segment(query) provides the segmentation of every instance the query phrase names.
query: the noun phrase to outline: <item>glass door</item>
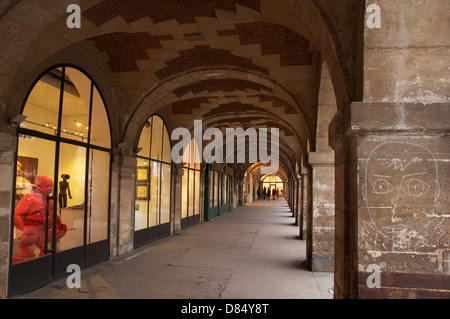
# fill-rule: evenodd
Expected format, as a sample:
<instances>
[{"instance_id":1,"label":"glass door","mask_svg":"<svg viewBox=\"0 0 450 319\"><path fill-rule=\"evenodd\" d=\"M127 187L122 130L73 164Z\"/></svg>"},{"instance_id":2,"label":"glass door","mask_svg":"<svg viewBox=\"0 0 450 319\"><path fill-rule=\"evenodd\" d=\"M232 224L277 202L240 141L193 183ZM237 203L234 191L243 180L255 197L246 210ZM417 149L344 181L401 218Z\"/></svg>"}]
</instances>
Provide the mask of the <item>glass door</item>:
<instances>
[{"instance_id":1,"label":"glass door","mask_svg":"<svg viewBox=\"0 0 450 319\"><path fill-rule=\"evenodd\" d=\"M12 237L10 251L11 255L8 295L14 295L31 290L56 278L67 275L67 266L75 264L83 268L107 259L109 255L109 238L110 154L111 140L109 132L109 121L101 98L93 82L78 69L62 66L53 69L46 73L36 82L27 99L23 112L27 118L18 129L18 136L15 199L11 229Z\"/></svg>"},{"instance_id":2,"label":"glass door","mask_svg":"<svg viewBox=\"0 0 450 319\"><path fill-rule=\"evenodd\" d=\"M16 176L15 209L12 227L12 234L10 278L15 278L14 287L10 286L10 291L25 291L30 285L36 286L46 282L53 277L53 237L54 203L53 192L54 162L56 150L56 142L26 135L20 135L17 160ZM60 227L60 234L64 233L64 227ZM45 160L52 157L52 161Z\"/></svg>"},{"instance_id":3,"label":"glass door","mask_svg":"<svg viewBox=\"0 0 450 319\"><path fill-rule=\"evenodd\" d=\"M154 115L147 120L142 130L139 143L139 152L137 160L136 176L135 207L135 221L134 244L135 248L139 247L157 239L171 235L170 221L171 221L170 211L171 167L171 152L169 136L165 125L162 119L158 116Z\"/></svg>"}]
</instances>

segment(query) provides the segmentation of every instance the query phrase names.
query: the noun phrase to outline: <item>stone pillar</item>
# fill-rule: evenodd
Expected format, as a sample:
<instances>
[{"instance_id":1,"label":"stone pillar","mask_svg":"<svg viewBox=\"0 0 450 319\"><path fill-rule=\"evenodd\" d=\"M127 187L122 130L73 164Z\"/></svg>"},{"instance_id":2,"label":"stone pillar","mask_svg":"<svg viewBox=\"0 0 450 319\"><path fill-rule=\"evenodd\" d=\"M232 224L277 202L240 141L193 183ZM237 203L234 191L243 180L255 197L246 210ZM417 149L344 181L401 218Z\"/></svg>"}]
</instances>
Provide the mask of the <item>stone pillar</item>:
<instances>
[{"instance_id":1,"label":"stone pillar","mask_svg":"<svg viewBox=\"0 0 450 319\"><path fill-rule=\"evenodd\" d=\"M343 211L336 210L337 240L343 244L336 253L340 297L367 298L450 298L450 277L445 272L450 244L450 227L448 207L450 164L450 139L448 133L450 129L450 110L447 103L427 105L417 103L400 105L392 103L353 103L351 125L342 139L341 145L352 145L345 153L350 153L352 157L344 165L348 171L343 178L349 183L338 186L349 190L342 202L346 206ZM374 269L380 272L380 288L372 288L368 280ZM335 143L338 152L340 143ZM341 177L336 176L336 184Z\"/></svg>"},{"instance_id":2,"label":"stone pillar","mask_svg":"<svg viewBox=\"0 0 450 319\"><path fill-rule=\"evenodd\" d=\"M300 222L300 239L302 240L306 240L307 235L306 233L307 227L307 223L308 201L308 172L307 168L303 167L301 169L301 190L300 215L300 219L299 224Z\"/></svg>"},{"instance_id":3,"label":"stone pillar","mask_svg":"<svg viewBox=\"0 0 450 319\"><path fill-rule=\"evenodd\" d=\"M336 239L335 298L450 298L450 277L446 272L450 247L450 215L448 211L450 162L449 135L450 125L448 67L449 56L448 25L441 22L449 20L442 1L398 1L380 0L366 2L366 7L373 3L379 14L367 18L379 20L380 25L365 23L361 34L363 42L361 79L356 78L357 83L362 82L361 102L340 106L341 113L337 115L330 126L330 142L336 154Z\"/></svg>"},{"instance_id":4,"label":"stone pillar","mask_svg":"<svg viewBox=\"0 0 450 319\"><path fill-rule=\"evenodd\" d=\"M240 180L237 181L238 191L238 204L239 206L243 206L244 204L244 189L243 185L244 181Z\"/></svg>"},{"instance_id":5,"label":"stone pillar","mask_svg":"<svg viewBox=\"0 0 450 319\"><path fill-rule=\"evenodd\" d=\"M289 199L290 204L291 205L289 205L292 212L292 216L294 216L294 212L295 204L294 206L295 190L295 182L293 177L291 177L290 182L290 201Z\"/></svg>"},{"instance_id":6,"label":"stone pillar","mask_svg":"<svg viewBox=\"0 0 450 319\"><path fill-rule=\"evenodd\" d=\"M8 265L9 255L10 241L11 213L12 209L11 205L14 170L15 160L14 155L14 151L16 143L16 138L6 133L0 133L0 180L5 181L4 183L0 183L0 299L6 298L7 292Z\"/></svg>"},{"instance_id":7,"label":"stone pillar","mask_svg":"<svg viewBox=\"0 0 450 319\"><path fill-rule=\"evenodd\" d=\"M135 196L136 174L136 168L137 164L136 157L122 155L118 157L120 169L119 167L118 183L118 211L115 217L115 220L110 222L115 223L115 228L117 229L115 246L113 250L115 256L119 256L134 250L134 235L135 213Z\"/></svg>"},{"instance_id":8,"label":"stone pillar","mask_svg":"<svg viewBox=\"0 0 450 319\"><path fill-rule=\"evenodd\" d=\"M296 178L296 203L295 220L295 224L296 226L300 226L301 217L302 197L302 179L301 175L297 175Z\"/></svg>"},{"instance_id":9,"label":"stone pillar","mask_svg":"<svg viewBox=\"0 0 450 319\"><path fill-rule=\"evenodd\" d=\"M294 175L291 179L292 181L292 198L291 202L292 208L291 206L292 213L292 217L296 217L297 201L297 189L298 191L297 181Z\"/></svg>"},{"instance_id":10,"label":"stone pillar","mask_svg":"<svg viewBox=\"0 0 450 319\"><path fill-rule=\"evenodd\" d=\"M329 151L327 152L312 152L307 155L307 162L310 167L310 206L308 212L307 253L308 267L313 271L333 272L334 268L334 243L335 227L334 180L334 153Z\"/></svg>"},{"instance_id":11,"label":"stone pillar","mask_svg":"<svg viewBox=\"0 0 450 319\"><path fill-rule=\"evenodd\" d=\"M358 208L357 199L357 181L356 170L357 166L356 153L356 139L350 130L344 130L344 115L340 112L338 112L330 125L330 144L335 152L335 250L334 289L334 298L339 299L345 299L357 296L357 285L358 279L356 255L357 243L357 212Z\"/></svg>"},{"instance_id":12,"label":"stone pillar","mask_svg":"<svg viewBox=\"0 0 450 319\"><path fill-rule=\"evenodd\" d=\"M173 229L172 230L173 234L179 234L181 231L181 216L182 194L182 179L184 174L184 170L181 164L172 164L172 204L171 215L172 225Z\"/></svg>"}]
</instances>

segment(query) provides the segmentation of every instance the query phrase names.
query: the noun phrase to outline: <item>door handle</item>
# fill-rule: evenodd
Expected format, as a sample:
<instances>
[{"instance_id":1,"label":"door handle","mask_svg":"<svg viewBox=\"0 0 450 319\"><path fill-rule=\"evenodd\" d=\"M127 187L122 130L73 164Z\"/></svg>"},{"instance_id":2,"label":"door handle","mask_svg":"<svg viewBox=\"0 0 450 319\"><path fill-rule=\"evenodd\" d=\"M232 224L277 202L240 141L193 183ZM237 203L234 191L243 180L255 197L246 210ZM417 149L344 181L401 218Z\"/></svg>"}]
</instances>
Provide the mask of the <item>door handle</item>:
<instances>
[{"instance_id":1,"label":"door handle","mask_svg":"<svg viewBox=\"0 0 450 319\"><path fill-rule=\"evenodd\" d=\"M48 249L48 240L49 224L48 226L49 218L49 204L50 200L53 200L53 196L51 196L47 195L46 200L46 209L45 228L45 245L44 252L46 256L49 252L52 253L53 251Z\"/></svg>"}]
</instances>

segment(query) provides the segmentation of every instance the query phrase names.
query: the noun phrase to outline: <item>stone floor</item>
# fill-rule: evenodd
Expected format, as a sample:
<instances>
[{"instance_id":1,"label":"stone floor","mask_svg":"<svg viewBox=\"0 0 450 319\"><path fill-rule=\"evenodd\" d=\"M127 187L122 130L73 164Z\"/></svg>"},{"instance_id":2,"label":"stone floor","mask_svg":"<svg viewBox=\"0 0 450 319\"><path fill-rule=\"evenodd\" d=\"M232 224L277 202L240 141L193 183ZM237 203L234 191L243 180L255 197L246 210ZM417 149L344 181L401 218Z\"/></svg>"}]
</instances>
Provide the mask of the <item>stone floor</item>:
<instances>
[{"instance_id":1,"label":"stone floor","mask_svg":"<svg viewBox=\"0 0 450 319\"><path fill-rule=\"evenodd\" d=\"M298 227L294 226L294 220L285 200L281 199L274 201L258 201L236 209L233 213L218 218L213 221L191 227L179 235L163 239L136 250L129 254L81 271L82 285L80 289L69 289L63 279L19 298L24 299L261 299L333 299L333 273L314 273L307 270L305 264L306 242L298 239Z\"/></svg>"}]
</instances>

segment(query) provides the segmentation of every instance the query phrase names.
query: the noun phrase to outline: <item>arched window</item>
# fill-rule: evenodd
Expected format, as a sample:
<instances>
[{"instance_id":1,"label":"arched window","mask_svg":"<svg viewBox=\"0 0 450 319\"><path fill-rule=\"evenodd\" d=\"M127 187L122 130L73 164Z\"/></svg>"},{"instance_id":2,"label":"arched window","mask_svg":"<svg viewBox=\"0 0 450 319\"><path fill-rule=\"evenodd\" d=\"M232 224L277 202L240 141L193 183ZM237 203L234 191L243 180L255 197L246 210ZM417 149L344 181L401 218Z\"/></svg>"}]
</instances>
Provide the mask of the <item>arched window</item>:
<instances>
[{"instance_id":1,"label":"arched window","mask_svg":"<svg viewBox=\"0 0 450 319\"><path fill-rule=\"evenodd\" d=\"M201 180L200 163L198 163L200 158L200 150L194 137L187 147L183 159L183 167L184 173L182 179L182 195L181 218L181 228L184 228L200 222L200 194Z\"/></svg>"},{"instance_id":2,"label":"arched window","mask_svg":"<svg viewBox=\"0 0 450 319\"><path fill-rule=\"evenodd\" d=\"M59 276L65 272L68 264L76 264L83 268L99 261L106 260L109 256L109 209L111 140L109 119L101 96L95 84L83 71L71 66L58 66L44 73L35 83L26 99L22 113L27 118L18 129L18 139L15 206L13 214L14 228L12 244L12 287L19 289L36 285L40 281ZM32 278L23 274L31 269L37 275ZM14 267L19 264L27 264L19 267Z\"/></svg>"},{"instance_id":3,"label":"arched window","mask_svg":"<svg viewBox=\"0 0 450 319\"><path fill-rule=\"evenodd\" d=\"M272 195L273 190L275 189L280 197L284 197L284 183L282 179L277 175L266 175L261 178L261 183L262 185L261 190L268 189L270 189Z\"/></svg>"},{"instance_id":4,"label":"arched window","mask_svg":"<svg viewBox=\"0 0 450 319\"><path fill-rule=\"evenodd\" d=\"M162 119L158 116L153 116L146 121L142 130L139 143L139 149L137 162L136 179L135 220L135 235L134 246L138 247L146 243L159 238L170 235L170 211L171 177L171 148L169 136L167 129Z\"/></svg>"}]
</instances>

